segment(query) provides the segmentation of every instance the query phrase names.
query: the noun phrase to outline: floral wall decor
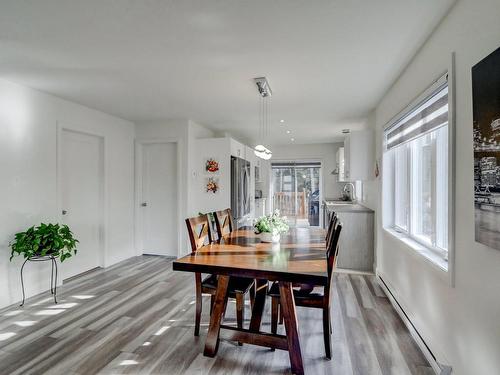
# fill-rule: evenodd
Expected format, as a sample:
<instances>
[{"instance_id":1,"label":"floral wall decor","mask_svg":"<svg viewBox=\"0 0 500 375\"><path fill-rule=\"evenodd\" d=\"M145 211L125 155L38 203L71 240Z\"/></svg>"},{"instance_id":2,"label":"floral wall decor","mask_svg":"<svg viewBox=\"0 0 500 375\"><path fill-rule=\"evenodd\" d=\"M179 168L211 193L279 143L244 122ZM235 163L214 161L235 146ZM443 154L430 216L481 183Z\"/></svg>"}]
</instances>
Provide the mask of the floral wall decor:
<instances>
[{"instance_id":1,"label":"floral wall decor","mask_svg":"<svg viewBox=\"0 0 500 375\"><path fill-rule=\"evenodd\" d=\"M211 173L215 173L219 171L219 164L215 159L211 158L208 158L206 162L206 171Z\"/></svg>"},{"instance_id":2,"label":"floral wall decor","mask_svg":"<svg viewBox=\"0 0 500 375\"><path fill-rule=\"evenodd\" d=\"M214 193L215 195L219 189L219 180L215 178L209 177L211 178L207 178L206 183L206 192L209 193Z\"/></svg>"}]
</instances>

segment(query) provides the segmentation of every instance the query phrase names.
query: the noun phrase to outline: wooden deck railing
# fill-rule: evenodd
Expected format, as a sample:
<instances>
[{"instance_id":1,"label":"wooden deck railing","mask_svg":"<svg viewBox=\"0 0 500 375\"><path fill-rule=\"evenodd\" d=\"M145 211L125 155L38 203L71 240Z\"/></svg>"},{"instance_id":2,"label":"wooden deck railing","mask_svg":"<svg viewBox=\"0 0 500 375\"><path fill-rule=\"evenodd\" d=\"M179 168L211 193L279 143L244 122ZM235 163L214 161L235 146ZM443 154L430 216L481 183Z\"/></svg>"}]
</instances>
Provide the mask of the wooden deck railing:
<instances>
[{"instance_id":1,"label":"wooden deck railing","mask_svg":"<svg viewBox=\"0 0 500 375\"><path fill-rule=\"evenodd\" d=\"M290 216L294 216L298 218L308 218L308 199L305 191L302 192L275 192L273 198L273 208L279 210L282 215Z\"/></svg>"}]
</instances>

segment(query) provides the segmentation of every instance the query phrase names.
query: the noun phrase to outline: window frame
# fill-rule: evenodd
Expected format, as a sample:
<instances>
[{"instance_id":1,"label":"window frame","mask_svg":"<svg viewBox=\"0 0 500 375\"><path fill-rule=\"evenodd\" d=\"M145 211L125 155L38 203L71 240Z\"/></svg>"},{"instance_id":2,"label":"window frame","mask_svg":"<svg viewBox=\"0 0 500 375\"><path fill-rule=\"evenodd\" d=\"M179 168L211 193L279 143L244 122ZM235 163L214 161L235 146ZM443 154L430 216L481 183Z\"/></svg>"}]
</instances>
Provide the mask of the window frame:
<instances>
[{"instance_id":1,"label":"window frame","mask_svg":"<svg viewBox=\"0 0 500 375\"><path fill-rule=\"evenodd\" d=\"M437 204L432 204L432 224L434 231L430 240L423 236L415 234L414 226L416 224L414 208L415 204L409 203L409 219L407 224L409 229L407 236L424 246L435 253L446 261L448 260L448 249L443 249L437 246L437 240L436 236L437 230ZM437 202L437 182L436 178L437 166L433 165L432 170L431 168L432 174L431 198L432 202ZM436 164L437 156L437 138L433 138L431 145L432 159L433 164ZM415 198L413 194L414 178L410 172L408 185L410 200ZM410 147L408 166L411 172L415 172L415 168L411 168L411 163L417 158L412 155L415 151L414 147Z\"/></svg>"},{"instance_id":2,"label":"window frame","mask_svg":"<svg viewBox=\"0 0 500 375\"><path fill-rule=\"evenodd\" d=\"M411 182L411 149L407 143L403 146L407 148L406 153L406 198L407 202L406 207L406 228L399 226L396 222L396 210L395 199L392 203L394 213L393 227L398 233L403 233L409 236L411 232L410 222L409 218L411 217L411 205L410 201L412 197ZM396 170L395 165L397 161L393 160L394 175ZM396 177L394 176L394 185L393 189L395 192Z\"/></svg>"},{"instance_id":3,"label":"window frame","mask_svg":"<svg viewBox=\"0 0 500 375\"><path fill-rule=\"evenodd\" d=\"M448 281L452 287L454 283L454 211L455 189L453 184L455 172L454 168L455 146L454 138L455 130L454 121L455 117L454 94L455 87L454 78L454 53L448 70L436 80L414 100L388 122L382 129L383 143L383 164L387 163L386 132L398 122L431 97L447 82L448 86L448 122L447 129L448 153L447 158L448 170L447 193L448 197L447 234L448 249L446 250L438 246L436 237L431 243L413 234L413 205L411 201L413 197L412 184L412 170L411 166L413 147L410 146L407 159L408 179L407 189L408 201L407 230L395 224L396 201L389 203L382 199L383 228L418 253L422 255L440 270L448 274ZM392 181L392 186L385 186L385 177L382 185L382 197L386 199L391 190L394 197L395 163L393 159L388 163L393 170L389 174ZM432 189L433 200L437 197L436 168L433 168ZM437 229L437 206L433 203L432 208L433 227ZM437 159L437 137L433 140L432 149L433 164Z\"/></svg>"}]
</instances>

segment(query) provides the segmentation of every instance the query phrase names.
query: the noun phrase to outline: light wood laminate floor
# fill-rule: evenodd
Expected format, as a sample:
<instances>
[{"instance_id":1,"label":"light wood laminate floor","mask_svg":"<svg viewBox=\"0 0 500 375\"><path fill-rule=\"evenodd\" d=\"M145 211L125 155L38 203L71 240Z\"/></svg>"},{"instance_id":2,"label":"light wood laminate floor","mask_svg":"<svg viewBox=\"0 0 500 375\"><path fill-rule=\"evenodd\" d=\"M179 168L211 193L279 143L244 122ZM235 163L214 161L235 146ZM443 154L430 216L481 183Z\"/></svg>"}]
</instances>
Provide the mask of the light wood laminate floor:
<instances>
[{"instance_id":1,"label":"light wood laminate floor","mask_svg":"<svg viewBox=\"0 0 500 375\"><path fill-rule=\"evenodd\" d=\"M59 290L59 304L55 305L49 292L29 299L24 308L13 306L0 311L0 374L181 374L290 374L288 352L247 345L242 346L222 341L216 358L205 358L202 353L208 324L209 297L204 297L204 307L200 337L193 337L194 311L194 274L171 271L171 260L159 257L143 256L130 259L105 270L98 270L65 283ZM301 341L306 374L361 374L432 374L429 365L394 310L373 276L341 273L335 275L335 282L332 315L333 329L333 357L330 362L324 358L321 310L297 308ZM235 323L235 305L230 301L225 322ZM269 299L267 300L262 330L270 330ZM246 312L246 324L250 319L249 305Z\"/></svg>"}]
</instances>

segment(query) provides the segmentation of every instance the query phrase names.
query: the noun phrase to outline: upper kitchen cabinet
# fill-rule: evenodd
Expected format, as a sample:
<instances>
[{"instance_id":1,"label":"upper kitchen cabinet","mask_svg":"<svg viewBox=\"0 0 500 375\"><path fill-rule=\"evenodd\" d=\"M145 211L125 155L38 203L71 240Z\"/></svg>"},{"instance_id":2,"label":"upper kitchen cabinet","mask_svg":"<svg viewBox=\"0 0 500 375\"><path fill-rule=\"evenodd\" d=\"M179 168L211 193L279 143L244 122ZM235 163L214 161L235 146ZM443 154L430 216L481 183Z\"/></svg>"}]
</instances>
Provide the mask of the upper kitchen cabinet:
<instances>
[{"instance_id":1,"label":"upper kitchen cabinet","mask_svg":"<svg viewBox=\"0 0 500 375\"><path fill-rule=\"evenodd\" d=\"M339 148L336 155L338 172L338 181L343 182L362 180L370 180L373 178L374 160L374 135L372 130L362 130L360 131L353 131L346 135L344 142L344 147Z\"/></svg>"},{"instance_id":2,"label":"upper kitchen cabinet","mask_svg":"<svg viewBox=\"0 0 500 375\"><path fill-rule=\"evenodd\" d=\"M244 146L245 148L245 155L244 159L250 161L253 167L254 166L255 166L257 162L258 159L254 152L253 148L247 147L249 146Z\"/></svg>"},{"instance_id":3,"label":"upper kitchen cabinet","mask_svg":"<svg viewBox=\"0 0 500 375\"><path fill-rule=\"evenodd\" d=\"M231 138L230 139L230 144L231 156L240 157L238 158L246 159L246 149L247 147L239 142Z\"/></svg>"}]
</instances>

